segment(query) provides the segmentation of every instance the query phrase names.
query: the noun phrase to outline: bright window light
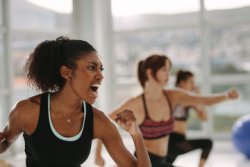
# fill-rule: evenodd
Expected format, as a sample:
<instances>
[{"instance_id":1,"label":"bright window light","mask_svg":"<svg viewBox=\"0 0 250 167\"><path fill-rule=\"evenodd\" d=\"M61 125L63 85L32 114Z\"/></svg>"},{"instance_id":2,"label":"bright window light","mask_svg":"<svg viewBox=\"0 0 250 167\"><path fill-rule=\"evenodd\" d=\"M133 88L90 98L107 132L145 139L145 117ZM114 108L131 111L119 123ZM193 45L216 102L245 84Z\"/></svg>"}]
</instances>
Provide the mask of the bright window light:
<instances>
[{"instance_id":1,"label":"bright window light","mask_svg":"<svg viewBox=\"0 0 250 167\"><path fill-rule=\"evenodd\" d=\"M172 14L192 12L197 12L199 9L200 0L112 0L112 10L113 16L128 16L132 15L151 14ZM67 14L72 13L73 7L72 0L25 0L34 4L54 11L59 13L63 13ZM250 0L230 0L230 4L228 0L204 0L206 9L210 10L217 9L222 9L237 8L246 6L250 6Z\"/></svg>"},{"instance_id":2,"label":"bright window light","mask_svg":"<svg viewBox=\"0 0 250 167\"><path fill-rule=\"evenodd\" d=\"M205 3L206 9L210 10L217 9L224 9L237 8L246 6L250 6L250 0L205 0Z\"/></svg>"},{"instance_id":3,"label":"bright window light","mask_svg":"<svg viewBox=\"0 0 250 167\"><path fill-rule=\"evenodd\" d=\"M127 16L131 15L150 14L167 14L182 13L198 11L199 9L199 0L112 0L112 10L113 16Z\"/></svg>"},{"instance_id":4,"label":"bright window light","mask_svg":"<svg viewBox=\"0 0 250 167\"><path fill-rule=\"evenodd\" d=\"M38 6L51 10L55 12L60 13L68 14L72 13L73 3L72 5L72 0L25 0L27 1Z\"/></svg>"}]
</instances>

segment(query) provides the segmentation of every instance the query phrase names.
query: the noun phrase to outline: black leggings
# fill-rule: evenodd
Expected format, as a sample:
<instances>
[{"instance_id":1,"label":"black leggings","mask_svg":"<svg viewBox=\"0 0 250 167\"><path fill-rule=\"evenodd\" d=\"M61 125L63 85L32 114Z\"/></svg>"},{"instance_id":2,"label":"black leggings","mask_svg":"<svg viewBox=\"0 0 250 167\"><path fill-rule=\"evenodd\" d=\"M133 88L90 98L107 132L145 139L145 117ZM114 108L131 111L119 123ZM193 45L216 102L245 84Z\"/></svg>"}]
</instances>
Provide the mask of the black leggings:
<instances>
[{"instance_id":1,"label":"black leggings","mask_svg":"<svg viewBox=\"0 0 250 167\"><path fill-rule=\"evenodd\" d=\"M151 163L152 167L174 167L171 163L167 163L165 156L163 157L157 155L149 152L148 153ZM134 154L136 157L136 152Z\"/></svg>"},{"instance_id":2,"label":"black leggings","mask_svg":"<svg viewBox=\"0 0 250 167\"><path fill-rule=\"evenodd\" d=\"M201 159L207 159L212 147L212 141L209 139L199 139L187 140L185 136L185 135L180 134L176 133L171 133L169 139L168 149L167 162L172 163L174 162L178 155L180 155L191 151L197 149L202 149Z\"/></svg>"}]
</instances>

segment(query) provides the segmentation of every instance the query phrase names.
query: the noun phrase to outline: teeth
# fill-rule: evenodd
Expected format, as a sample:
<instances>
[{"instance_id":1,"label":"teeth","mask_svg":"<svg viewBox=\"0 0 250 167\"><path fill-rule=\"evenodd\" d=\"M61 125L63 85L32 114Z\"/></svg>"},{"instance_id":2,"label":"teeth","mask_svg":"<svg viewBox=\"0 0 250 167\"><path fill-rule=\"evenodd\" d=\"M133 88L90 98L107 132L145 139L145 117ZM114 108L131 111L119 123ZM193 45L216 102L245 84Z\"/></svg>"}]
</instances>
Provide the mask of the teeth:
<instances>
[{"instance_id":1,"label":"teeth","mask_svg":"<svg viewBox=\"0 0 250 167\"><path fill-rule=\"evenodd\" d=\"M101 85L99 84L94 84L90 86L98 87Z\"/></svg>"}]
</instances>

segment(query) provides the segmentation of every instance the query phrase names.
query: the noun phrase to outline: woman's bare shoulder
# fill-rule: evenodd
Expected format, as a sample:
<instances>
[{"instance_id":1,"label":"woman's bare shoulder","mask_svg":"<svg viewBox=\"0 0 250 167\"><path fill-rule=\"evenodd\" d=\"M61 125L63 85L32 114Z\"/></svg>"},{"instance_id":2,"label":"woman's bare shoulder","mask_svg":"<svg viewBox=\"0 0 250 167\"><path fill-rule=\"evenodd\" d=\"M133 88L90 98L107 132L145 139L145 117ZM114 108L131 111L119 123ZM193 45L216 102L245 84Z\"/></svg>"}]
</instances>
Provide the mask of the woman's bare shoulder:
<instances>
[{"instance_id":1,"label":"woman's bare shoulder","mask_svg":"<svg viewBox=\"0 0 250 167\"><path fill-rule=\"evenodd\" d=\"M35 116L36 118L40 110L40 96L38 95L25 99L21 100L14 105L11 110L10 117L14 117L16 119L14 120L26 121L34 119Z\"/></svg>"},{"instance_id":2,"label":"woman's bare shoulder","mask_svg":"<svg viewBox=\"0 0 250 167\"><path fill-rule=\"evenodd\" d=\"M30 112L34 111L40 108L40 95L36 95L38 96L34 96L23 100L21 100L15 104L12 110L15 112L19 113L20 114L30 114Z\"/></svg>"},{"instance_id":3,"label":"woman's bare shoulder","mask_svg":"<svg viewBox=\"0 0 250 167\"><path fill-rule=\"evenodd\" d=\"M98 109L93 107L93 114L94 118L93 116L94 124L93 123L94 127L94 138L102 138L104 136L112 134L112 133L115 128L115 126L112 120L102 111Z\"/></svg>"},{"instance_id":4,"label":"woman's bare shoulder","mask_svg":"<svg viewBox=\"0 0 250 167\"><path fill-rule=\"evenodd\" d=\"M107 115L102 111L95 107L91 107L93 108L93 115L95 120L100 121L104 120L104 122L107 118L108 119Z\"/></svg>"},{"instance_id":5,"label":"woman's bare shoulder","mask_svg":"<svg viewBox=\"0 0 250 167\"><path fill-rule=\"evenodd\" d=\"M167 89L163 90L167 93L168 96L169 94L169 97L174 99L177 98L183 94L185 94L185 91L181 89L177 88L172 88L174 89Z\"/></svg>"},{"instance_id":6,"label":"woman's bare shoulder","mask_svg":"<svg viewBox=\"0 0 250 167\"><path fill-rule=\"evenodd\" d=\"M124 104L126 104L126 106L134 108L135 107L137 107L141 102L142 104L142 96L140 95L136 95L138 96L135 96L127 100Z\"/></svg>"},{"instance_id":7,"label":"woman's bare shoulder","mask_svg":"<svg viewBox=\"0 0 250 167\"><path fill-rule=\"evenodd\" d=\"M38 119L39 115L40 107L40 100L39 96L36 96L29 98L18 101L11 109L11 111L9 117L9 121L12 125L13 122L18 127L28 133L30 132L33 126L32 125L36 123Z\"/></svg>"}]
</instances>

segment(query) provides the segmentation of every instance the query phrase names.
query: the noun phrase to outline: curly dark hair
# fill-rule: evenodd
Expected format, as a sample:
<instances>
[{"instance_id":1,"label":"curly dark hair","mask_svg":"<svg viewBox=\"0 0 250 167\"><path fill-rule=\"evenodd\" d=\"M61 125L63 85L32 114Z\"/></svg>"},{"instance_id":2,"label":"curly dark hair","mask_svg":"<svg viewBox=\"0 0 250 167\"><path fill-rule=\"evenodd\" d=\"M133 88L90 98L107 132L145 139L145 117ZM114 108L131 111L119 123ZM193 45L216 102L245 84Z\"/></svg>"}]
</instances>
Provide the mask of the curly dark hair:
<instances>
[{"instance_id":1,"label":"curly dark hair","mask_svg":"<svg viewBox=\"0 0 250 167\"><path fill-rule=\"evenodd\" d=\"M46 40L40 43L30 55L28 59L24 68L27 74L28 84L34 87L39 91L44 92L50 91L52 92L57 91L63 87L65 83L65 79L60 75L60 67L63 65L74 70L76 67L76 61L80 59L83 56L91 52L96 52L96 49L92 45L85 41L79 40L75 40L60 36L55 40Z\"/></svg>"}]
</instances>

